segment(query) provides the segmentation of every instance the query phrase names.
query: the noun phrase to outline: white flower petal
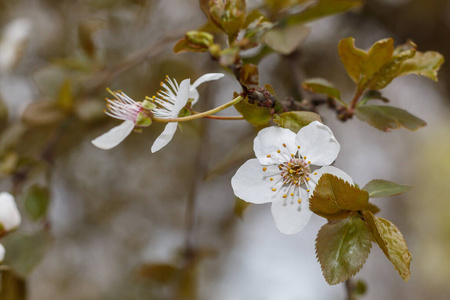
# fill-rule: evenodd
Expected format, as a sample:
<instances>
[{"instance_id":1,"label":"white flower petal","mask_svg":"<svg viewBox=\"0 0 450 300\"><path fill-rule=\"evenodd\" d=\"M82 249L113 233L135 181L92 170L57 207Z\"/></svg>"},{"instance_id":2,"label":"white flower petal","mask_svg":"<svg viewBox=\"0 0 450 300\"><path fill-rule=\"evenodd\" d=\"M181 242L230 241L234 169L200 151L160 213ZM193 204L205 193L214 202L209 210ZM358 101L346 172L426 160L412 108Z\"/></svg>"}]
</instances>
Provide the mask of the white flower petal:
<instances>
[{"instance_id":1,"label":"white flower petal","mask_svg":"<svg viewBox=\"0 0 450 300\"><path fill-rule=\"evenodd\" d=\"M260 131L254 140L254 152L260 163L265 165L270 164L278 164L281 162L285 162L289 160L291 154L296 154L297 150L297 146L295 143L295 133L294 133L288 129L273 126L271 127L265 128ZM280 149L280 153L276 152ZM285 143L286 147L283 146ZM270 157L266 156L270 155Z\"/></svg>"},{"instance_id":2,"label":"white flower petal","mask_svg":"<svg viewBox=\"0 0 450 300\"><path fill-rule=\"evenodd\" d=\"M177 122L171 122L166 125L166 126L164 130L158 137L154 142L151 148L151 152L154 153L158 151L164 147L170 142L174 135L176 131L178 124Z\"/></svg>"},{"instance_id":3,"label":"white flower petal","mask_svg":"<svg viewBox=\"0 0 450 300\"><path fill-rule=\"evenodd\" d=\"M283 199L281 195L278 199L274 200L272 204L271 210L277 227L279 231L285 234L294 234L300 232L306 226L310 219L312 213L309 209L309 203L306 191L300 188L302 196L302 201L300 204L294 199Z\"/></svg>"},{"instance_id":4,"label":"white flower petal","mask_svg":"<svg viewBox=\"0 0 450 300\"><path fill-rule=\"evenodd\" d=\"M0 246L0 262L3 262L5 254L5 249L3 245L1 243Z\"/></svg>"},{"instance_id":5,"label":"white flower petal","mask_svg":"<svg viewBox=\"0 0 450 300\"><path fill-rule=\"evenodd\" d=\"M352 178L347 174L343 171L333 166L325 166L317 170L310 175L309 187L311 196L321 176L326 173L334 175L348 182L353 185L354 184ZM316 174L318 175L313 175Z\"/></svg>"},{"instance_id":6,"label":"white flower petal","mask_svg":"<svg viewBox=\"0 0 450 300\"><path fill-rule=\"evenodd\" d=\"M186 79L181 82L181 83L179 87L175 102L173 107L172 114L172 118L177 118L179 113L180 112L182 108L184 108L187 103L189 98L190 84L190 79Z\"/></svg>"},{"instance_id":7,"label":"white flower petal","mask_svg":"<svg viewBox=\"0 0 450 300\"><path fill-rule=\"evenodd\" d=\"M108 150L115 147L120 143L131 133L135 126L133 121L127 120L120 125L113 128L107 132L102 135L91 141L95 146L101 149Z\"/></svg>"},{"instance_id":8,"label":"white flower petal","mask_svg":"<svg viewBox=\"0 0 450 300\"><path fill-rule=\"evenodd\" d=\"M308 161L311 161L313 165L323 166L326 165L330 165L336 158L340 150L340 146L330 129L325 125L317 121L315 121L299 130L295 140L297 144L301 146L300 152L302 156L306 156Z\"/></svg>"},{"instance_id":9,"label":"white flower petal","mask_svg":"<svg viewBox=\"0 0 450 300\"><path fill-rule=\"evenodd\" d=\"M205 82L210 81L217 80L223 77L225 75L222 73L207 73L199 78L191 85L191 89L195 89L200 85Z\"/></svg>"},{"instance_id":10,"label":"white flower petal","mask_svg":"<svg viewBox=\"0 0 450 300\"><path fill-rule=\"evenodd\" d=\"M280 180L281 178L279 169L274 165L266 166L266 171L263 171L263 167L257 159L250 159L239 168L231 180L231 184L235 195L245 201L258 204L266 203L271 201L276 192L271 191L273 187L278 189L282 184ZM273 177L273 181L269 180Z\"/></svg>"},{"instance_id":11,"label":"white flower petal","mask_svg":"<svg viewBox=\"0 0 450 300\"><path fill-rule=\"evenodd\" d=\"M189 99L193 99L192 102L192 106L196 104L197 103L199 98L199 94L196 88L192 89L194 88L191 88L189 94Z\"/></svg>"},{"instance_id":12,"label":"white flower petal","mask_svg":"<svg viewBox=\"0 0 450 300\"><path fill-rule=\"evenodd\" d=\"M9 231L16 228L20 225L21 221L21 217L16 204L14 197L10 194L6 192L2 192L0 195L0 222L2 226L5 231Z\"/></svg>"}]
</instances>

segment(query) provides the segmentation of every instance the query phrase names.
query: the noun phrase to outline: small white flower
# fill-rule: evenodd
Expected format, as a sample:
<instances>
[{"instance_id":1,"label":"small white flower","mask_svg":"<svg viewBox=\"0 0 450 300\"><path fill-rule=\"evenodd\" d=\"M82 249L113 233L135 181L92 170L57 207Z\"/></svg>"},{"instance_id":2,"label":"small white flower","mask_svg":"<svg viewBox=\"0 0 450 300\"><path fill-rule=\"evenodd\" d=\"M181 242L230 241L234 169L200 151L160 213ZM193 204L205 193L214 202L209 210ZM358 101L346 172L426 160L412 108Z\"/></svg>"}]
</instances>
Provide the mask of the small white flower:
<instances>
[{"instance_id":1,"label":"small white flower","mask_svg":"<svg viewBox=\"0 0 450 300\"><path fill-rule=\"evenodd\" d=\"M138 116L142 109L141 102L137 102L132 99L122 92L118 91L113 93L116 99L107 99L109 111L105 111L106 114L116 119L125 120L122 124L113 128L107 132L93 140L92 143L98 148L107 150L116 146L124 140L134 129Z\"/></svg>"},{"instance_id":2,"label":"small white flower","mask_svg":"<svg viewBox=\"0 0 450 300\"><path fill-rule=\"evenodd\" d=\"M6 192L2 192L0 195L0 225L1 231L6 232L10 231L16 228L20 225L21 221L21 217L16 204L14 197L10 194Z\"/></svg>"},{"instance_id":3,"label":"small white flower","mask_svg":"<svg viewBox=\"0 0 450 300\"><path fill-rule=\"evenodd\" d=\"M340 150L340 146L330 129L317 120L302 128L297 134L287 129L276 127L266 128L260 131L254 141L254 149L257 159L250 159L240 167L231 180L232 187L236 196L248 202L259 204L272 202L272 213L277 227L282 233L293 234L302 230L308 222L312 213L309 209L309 198L312 194L322 174L329 173L353 184L352 180L346 173L335 167L329 166L336 158ZM312 172L310 165L321 166L323 167Z\"/></svg>"},{"instance_id":4,"label":"small white flower","mask_svg":"<svg viewBox=\"0 0 450 300\"><path fill-rule=\"evenodd\" d=\"M152 112L155 117L169 119L177 118L181 110L183 109L190 99L192 99L192 105L198 102L199 96L197 89L199 85L205 82L215 80L222 78L225 75L221 73L211 73L203 75L199 78L191 85L190 83L190 79L183 80L180 84L174 79L166 78L167 83L163 82L161 83L162 89L157 93L157 97L153 97L151 101L158 107L152 109ZM155 141L152 146L151 151L153 153L160 150L169 143L176 131L178 124L177 122L169 122L162 133Z\"/></svg>"},{"instance_id":5,"label":"small white flower","mask_svg":"<svg viewBox=\"0 0 450 300\"><path fill-rule=\"evenodd\" d=\"M0 263L3 262L5 254L5 249L3 245L1 243L0 246Z\"/></svg>"}]
</instances>

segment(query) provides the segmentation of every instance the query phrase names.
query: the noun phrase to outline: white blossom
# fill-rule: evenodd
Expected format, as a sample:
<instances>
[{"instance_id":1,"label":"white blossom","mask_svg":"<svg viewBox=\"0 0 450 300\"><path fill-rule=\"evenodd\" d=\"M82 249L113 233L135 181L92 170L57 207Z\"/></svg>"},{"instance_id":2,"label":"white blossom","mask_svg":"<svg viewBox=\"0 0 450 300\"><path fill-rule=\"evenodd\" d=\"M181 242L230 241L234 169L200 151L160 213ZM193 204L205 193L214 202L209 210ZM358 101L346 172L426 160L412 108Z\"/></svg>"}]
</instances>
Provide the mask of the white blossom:
<instances>
[{"instance_id":1,"label":"white blossom","mask_svg":"<svg viewBox=\"0 0 450 300\"><path fill-rule=\"evenodd\" d=\"M254 150L257 158L249 160L241 166L233 177L231 183L236 196L248 202L259 204L272 202L271 210L277 227L282 233L293 234L302 230L308 222L312 214L309 208L309 200L322 174L327 173L335 175L352 184L352 179L345 173L339 169L329 165L335 160L340 150L340 146L330 129L317 120L302 128L297 134L287 129L276 127L269 127L260 131L254 141ZM312 165L322 167L316 170L311 169Z\"/></svg>"},{"instance_id":2,"label":"white blossom","mask_svg":"<svg viewBox=\"0 0 450 300\"><path fill-rule=\"evenodd\" d=\"M137 102L132 99L122 92L120 91L114 93L116 99L107 99L108 104L107 105L109 111L105 111L106 114L117 119L124 120L123 123L113 128L107 132L93 140L92 139L92 144L101 149L108 150L120 144L134 129L138 116L142 109L141 102Z\"/></svg>"},{"instance_id":3,"label":"white blossom","mask_svg":"<svg viewBox=\"0 0 450 300\"><path fill-rule=\"evenodd\" d=\"M152 111L153 115L158 118L169 119L178 118L179 113L186 105L191 98L192 100L192 105L198 102L199 96L197 89L199 85L205 82L215 80L222 78L225 75L221 73L209 73L199 77L191 86L190 79L183 80L180 84L174 79L172 79L167 76L165 82L161 82L162 89L151 99L156 106ZM177 122L169 122L163 131L154 142L151 148L152 153L160 150L170 142L176 131L178 124Z\"/></svg>"},{"instance_id":4,"label":"white blossom","mask_svg":"<svg viewBox=\"0 0 450 300\"><path fill-rule=\"evenodd\" d=\"M6 192L2 192L0 195L0 228L7 232L12 230L16 228L20 225L21 221L21 217L16 204L14 197L10 194Z\"/></svg>"}]
</instances>

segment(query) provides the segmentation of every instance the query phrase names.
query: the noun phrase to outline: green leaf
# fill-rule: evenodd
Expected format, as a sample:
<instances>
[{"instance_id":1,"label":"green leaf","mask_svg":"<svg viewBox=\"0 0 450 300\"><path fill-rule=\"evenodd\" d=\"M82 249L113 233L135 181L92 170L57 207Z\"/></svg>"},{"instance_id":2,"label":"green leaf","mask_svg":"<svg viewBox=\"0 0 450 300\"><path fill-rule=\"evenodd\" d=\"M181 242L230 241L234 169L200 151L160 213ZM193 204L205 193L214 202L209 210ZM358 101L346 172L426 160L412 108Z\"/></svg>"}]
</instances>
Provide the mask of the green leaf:
<instances>
[{"instance_id":1,"label":"green leaf","mask_svg":"<svg viewBox=\"0 0 450 300\"><path fill-rule=\"evenodd\" d=\"M291 24L303 23L308 22L324 17L344 12L348 10L362 5L364 1L360 0L317 0L314 4L310 5L299 13L294 15L289 16L286 20L286 23Z\"/></svg>"},{"instance_id":2,"label":"green leaf","mask_svg":"<svg viewBox=\"0 0 450 300\"><path fill-rule=\"evenodd\" d=\"M402 76L410 74L415 74L427 77L437 82L437 72L440 68L444 61L444 57L438 52L429 51L424 53L420 52L416 52L415 56L411 58L404 61L401 65L397 76Z\"/></svg>"},{"instance_id":3,"label":"green leaf","mask_svg":"<svg viewBox=\"0 0 450 300\"><path fill-rule=\"evenodd\" d=\"M415 131L422 127L426 126L426 122L402 109L390 106L384 106L366 105L357 107L355 114L357 118L380 130L384 131L388 131L402 127L402 126L409 130Z\"/></svg>"},{"instance_id":4,"label":"green leaf","mask_svg":"<svg viewBox=\"0 0 450 300\"><path fill-rule=\"evenodd\" d=\"M338 52L342 63L343 63L346 70L351 79L356 83L359 83L363 72L365 63L368 55L365 51L355 47L354 42L355 41L353 37L349 37L341 40L338 45Z\"/></svg>"},{"instance_id":5,"label":"green leaf","mask_svg":"<svg viewBox=\"0 0 450 300\"><path fill-rule=\"evenodd\" d=\"M271 108L262 107L255 103L249 103L247 97L242 101L241 101L234 106L239 113L250 123L256 126L264 126L268 124L272 118Z\"/></svg>"},{"instance_id":6,"label":"green leaf","mask_svg":"<svg viewBox=\"0 0 450 300\"><path fill-rule=\"evenodd\" d=\"M176 54L184 52L205 52L209 50L209 48L205 46L191 43L186 37L181 39L174 45L173 50Z\"/></svg>"},{"instance_id":7,"label":"green leaf","mask_svg":"<svg viewBox=\"0 0 450 300\"><path fill-rule=\"evenodd\" d=\"M262 38L262 41L275 51L284 55L287 55L295 51L306 38L309 34L312 29L301 24L294 24L296 25L281 27L277 27L265 33Z\"/></svg>"},{"instance_id":8,"label":"green leaf","mask_svg":"<svg viewBox=\"0 0 450 300\"><path fill-rule=\"evenodd\" d=\"M364 68L363 76L366 78L371 78L371 76L381 69L390 59L393 55L394 51L394 42L392 38L387 38L389 39L384 39L380 40L373 44L372 48L368 52L368 54Z\"/></svg>"},{"instance_id":9,"label":"green leaf","mask_svg":"<svg viewBox=\"0 0 450 300\"><path fill-rule=\"evenodd\" d=\"M370 212L366 211L363 213L366 224L375 240L386 256L392 263L404 281L407 282L410 277L410 272L409 268L412 257L408 249L403 236L397 227L389 221L380 217L376 217Z\"/></svg>"},{"instance_id":10,"label":"green leaf","mask_svg":"<svg viewBox=\"0 0 450 300\"><path fill-rule=\"evenodd\" d=\"M322 122L322 121L319 115L315 113L306 111L293 111L289 112L282 113L278 115L274 115L273 121L281 126L281 127L289 129L294 132L298 133L300 129L314 121L318 121Z\"/></svg>"},{"instance_id":11,"label":"green leaf","mask_svg":"<svg viewBox=\"0 0 450 300\"><path fill-rule=\"evenodd\" d=\"M371 236L369 231L359 216L355 215L343 220L332 221L322 227L319 231L316 240L316 254L321 266L324 277L328 284L333 285L343 282L360 271L370 252L371 246Z\"/></svg>"},{"instance_id":12,"label":"green leaf","mask_svg":"<svg viewBox=\"0 0 450 300\"><path fill-rule=\"evenodd\" d=\"M243 214L246 209L250 206L250 203L243 200L237 197L236 196L235 204L233 210L234 214L241 219L243 219Z\"/></svg>"},{"instance_id":13,"label":"green leaf","mask_svg":"<svg viewBox=\"0 0 450 300\"><path fill-rule=\"evenodd\" d=\"M369 198L385 197L397 195L404 193L410 190L413 187L406 185L401 185L390 181L377 179L378 180L373 180L366 184L363 189L369 193Z\"/></svg>"},{"instance_id":14,"label":"green leaf","mask_svg":"<svg viewBox=\"0 0 450 300\"><path fill-rule=\"evenodd\" d=\"M346 217L353 211L359 211L364 209L367 205L369 197L368 193L331 174L323 174L318 183L310 200L310 209L318 215L328 219L341 219Z\"/></svg>"},{"instance_id":15,"label":"green leaf","mask_svg":"<svg viewBox=\"0 0 450 300\"><path fill-rule=\"evenodd\" d=\"M240 82L248 88L256 88L259 84L259 71L257 66L253 64L244 64L240 72Z\"/></svg>"},{"instance_id":16,"label":"green leaf","mask_svg":"<svg viewBox=\"0 0 450 300\"><path fill-rule=\"evenodd\" d=\"M325 94L329 97L335 99L340 99L340 91L337 89L329 82L325 79L321 78L313 78L307 80L303 82L302 87L305 89L318 94Z\"/></svg>"},{"instance_id":17,"label":"green leaf","mask_svg":"<svg viewBox=\"0 0 450 300\"><path fill-rule=\"evenodd\" d=\"M52 241L52 238L48 232L43 231L32 234L24 234L16 233L8 236L1 240L6 249L5 263L12 266L13 270L20 276L24 278L28 276L40 262L45 255Z\"/></svg>"},{"instance_id":18,"label":"green leaf","mask_svg":"<svg viewBox=\"0 0 450 300\"><path fill-rule=\"evenodd\" d=\"M49 191L47 187L36 185L32 185L28 190L25 197L25 208L30 217L35 221L40 219L46 216L47 210L49 205L50 199Z\"/></svg>"}]
</instances>

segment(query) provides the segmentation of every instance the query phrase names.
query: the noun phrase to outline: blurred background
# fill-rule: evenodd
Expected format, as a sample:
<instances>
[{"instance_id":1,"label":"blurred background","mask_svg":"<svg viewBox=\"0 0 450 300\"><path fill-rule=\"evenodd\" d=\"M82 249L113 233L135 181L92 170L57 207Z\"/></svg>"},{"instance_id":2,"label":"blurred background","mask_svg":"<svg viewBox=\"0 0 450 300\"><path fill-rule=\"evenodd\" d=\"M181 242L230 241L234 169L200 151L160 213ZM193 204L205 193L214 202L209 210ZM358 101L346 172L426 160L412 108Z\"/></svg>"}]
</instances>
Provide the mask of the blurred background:
<instances>
[{"instance_id":1,"label":"blurred background","mask_svg":"<svg viewBox=\"0 0 450 300\"><path fill-rule=\"evenodd\" d=\"M205 54L191 53L173 54L172 47L186 32L200 27L207 21L196 0L0 0L0 190L14 193L24 220L19 230L2 239L7 252L6 262L14 271L2 271L3 299L47 299L163 299L267 300L326 299L346 299L344 285L327 286L315 257L314 238L326 220L314 215L306 230L293 236L282 235L276 228L268 205L250 205L242 215L242 206L236 206L230 180L238 166L252 155L252 143L256 131L245 121L204 120L185 123L169 145L154 155L149 148L164 127L158 123L140 133L132 133L120 146L108 151L97 149L89 141L120 123L104 115L106 88L123 91L137 101L155 94L165 74L180 80L187 78L196 79L206 72L225 72ZM357 278L366 281L368 288L364 299L448 299L450 270L450 185L450 154L449 66L445 63L439 73L439 83L412 75L397 79L382 92L395 105L425 120L429 125L414 133L402 128L386 134L356 119L343 123L324 107L320 113L341 144L341 151L335 165L348 173L361 186L373 179L384 179L415 186L409 193L387 199L373 199L382 209L380 216L391 220L403 233L413 256L410 281L405 284L376 245ZM280 98L295 94L300 83L293 74L297 69L304 78L325 77L341 90L344 99L351 99L354 87L339 59L337 45L340 39L353 35L358 47L366 49L381 38L393 37L398 46L411 38L421 51L434 50L450 58L450 2L446 0L366 0L363 8L309 23L311 33L301 46L295 62L273 53L260 62L260 83L271 83ZM230 73L224 79L200 86L199 111L228 102L240 87ZM249 8L261 6L263 1L249 1ZM223 114L237 114L232 108Z\"/></svg>"}]
</instances>

